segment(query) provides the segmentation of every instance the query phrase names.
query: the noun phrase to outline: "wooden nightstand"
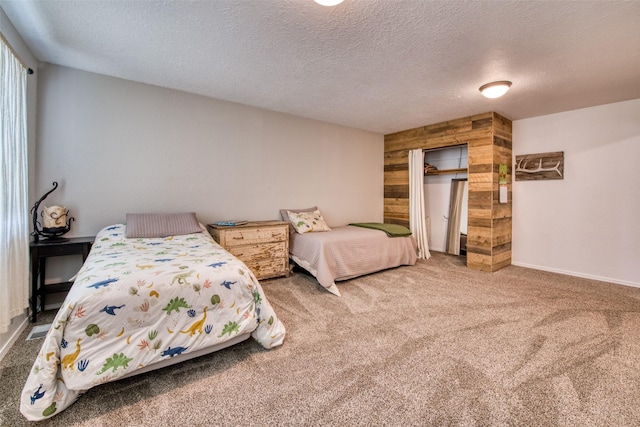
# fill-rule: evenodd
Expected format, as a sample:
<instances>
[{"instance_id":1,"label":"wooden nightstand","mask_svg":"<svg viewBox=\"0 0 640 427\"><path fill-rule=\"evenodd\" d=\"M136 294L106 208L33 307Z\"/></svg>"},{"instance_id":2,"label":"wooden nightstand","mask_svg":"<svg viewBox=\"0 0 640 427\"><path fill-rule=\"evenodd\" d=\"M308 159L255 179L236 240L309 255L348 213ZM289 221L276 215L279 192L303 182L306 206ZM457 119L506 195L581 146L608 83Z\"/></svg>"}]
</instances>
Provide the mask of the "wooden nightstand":
<instances>
[{"instance_id":1,"label":"wooden nightstand","mask_svg":"<svg viewBox=\"0 0 640 427\"><path fill-rule=\"evenodd\" d=\"M50 257L72 255L82 255L82 263L86 260L92 245L94 241L94 237L78 237L55 241L41 240L37 242L32 241L30 244L31 266L31 276L32 285L30 302L31 308L31 322L37 321L38 303L38 298L40 303L40 310L44 312L45 302L45 295L60 292L67 292L71 287L74 282L66 282L44 285L46 264L46 259Z\"/></svg>"},{"instance_id":2,"label":"wooden nightstand","mask_svg":"<svg viewBox=\"0 0 640 427\"><path fill-rule=\"evenodd\" d=\"M220 226L212 224L208 225L209 232L220 245L244 262L259 280L289 275L289 223L281 221L254 221L242 225L232 226Z\"/></svg>"}]
</instances>

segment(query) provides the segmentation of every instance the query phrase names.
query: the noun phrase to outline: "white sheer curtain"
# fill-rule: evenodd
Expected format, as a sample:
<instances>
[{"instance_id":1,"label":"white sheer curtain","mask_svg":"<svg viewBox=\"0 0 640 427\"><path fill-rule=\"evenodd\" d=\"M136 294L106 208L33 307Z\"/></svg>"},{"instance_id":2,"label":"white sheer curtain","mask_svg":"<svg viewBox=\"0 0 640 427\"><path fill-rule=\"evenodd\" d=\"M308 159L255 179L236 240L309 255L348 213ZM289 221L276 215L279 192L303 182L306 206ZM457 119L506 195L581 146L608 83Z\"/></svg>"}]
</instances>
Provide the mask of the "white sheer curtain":
<instances>
[{"instance_id":1,"label":"white sheer curtain","mask_svg":"<svg viewBox=\"0 0 640 427\"><path fill-rule=\"evenodd\" d=\"M410 229L417 243L419 259L429 259L431 256L429 252L427 231L426 216L424 197L424 155L422 149L418 149L409 151L409 192L410 214Z\"/></svg>"},{"instance_id":2,"label":"white sheer curtain","mask_svg":"<svg viewBox=\"0 0 640 427\"><path fill-rule=\"evenodd\" d=\"M28 304L29 280L29 230L27 164L26 90L27 71L0 37L0 183L2 190L0 194L0 333L7 332L12 318L23 313Z\"/></svg>"}]
</instances>

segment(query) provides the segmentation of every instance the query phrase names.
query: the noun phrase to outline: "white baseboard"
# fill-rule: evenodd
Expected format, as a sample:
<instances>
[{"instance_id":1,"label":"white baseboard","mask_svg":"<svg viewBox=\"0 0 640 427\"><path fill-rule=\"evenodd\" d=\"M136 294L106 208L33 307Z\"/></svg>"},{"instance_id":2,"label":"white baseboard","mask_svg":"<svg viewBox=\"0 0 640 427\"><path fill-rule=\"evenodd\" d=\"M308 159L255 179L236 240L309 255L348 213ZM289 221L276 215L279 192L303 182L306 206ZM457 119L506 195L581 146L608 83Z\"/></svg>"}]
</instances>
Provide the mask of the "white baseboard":
<instances>
[{"instance_id":1,"label":"white baseboard","mask_svg":"<svg viewBox=\"0 0 640 427\"><path fill-rule=\"evenodd\" d=\"M553 268L545 267L512 261L512 265L533 269L561 274L594 280L611 283L627 286L640 288L640 283L628 281L593 275Z\"/></svg>"},{"instance_id":2,"label":"white baseboard","mask_svg":"<svg viewBox=\"0 0 640 427\"><path fill-rule=\"evenodd\" d=\"M24 317L19 316L15 317L12 321L11 329L6 334L0 334L0 362L15 343L22 332L27 328L30 323L30 321L28 313L22 316ZM45 310L56 310L60 308L62 304L61 302L45 304Z\"/></svg>"},{"instance_id":3,"label":"white baseboard","mask_svg":"<svg viewBox=\"0 0 640 427\"><path fill-rule=\"evenodd\" d=\"M0 361L3 359L17 340L20 335L26 328L29 322L29 318L25 315L22 321L17 320L17 325L13 330L6 332L7 338L3 343L0 347ZM13 319L16 320L16 318Z\"/></svg>"}]
</instances>

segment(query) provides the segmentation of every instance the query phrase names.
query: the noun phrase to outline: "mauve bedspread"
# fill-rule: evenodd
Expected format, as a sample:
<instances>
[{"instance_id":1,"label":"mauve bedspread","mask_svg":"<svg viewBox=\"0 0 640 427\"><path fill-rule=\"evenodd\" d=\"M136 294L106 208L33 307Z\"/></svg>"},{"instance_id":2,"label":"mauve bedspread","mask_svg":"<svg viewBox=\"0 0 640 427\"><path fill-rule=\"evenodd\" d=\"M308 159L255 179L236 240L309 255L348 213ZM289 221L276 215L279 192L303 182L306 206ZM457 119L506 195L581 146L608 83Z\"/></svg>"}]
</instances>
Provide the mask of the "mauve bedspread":
<instances>
[{"instance_id":1,"label":"mauve bedspread","mask_svg":"<svg viewBox=\"0 0 640 427\"><path fill-rule=\"evenodd\" d=\"M405 265L414 265L417 259L416 252L416 244L413 236L399 237L388 237L383 231L353 226L334 227L330 232L292 233L290 240L290 256L297 264L315 276L320 284L330 292L340 297L340 293L334 281L340 281L394 267Z\"/></svg>"}]
</instances>

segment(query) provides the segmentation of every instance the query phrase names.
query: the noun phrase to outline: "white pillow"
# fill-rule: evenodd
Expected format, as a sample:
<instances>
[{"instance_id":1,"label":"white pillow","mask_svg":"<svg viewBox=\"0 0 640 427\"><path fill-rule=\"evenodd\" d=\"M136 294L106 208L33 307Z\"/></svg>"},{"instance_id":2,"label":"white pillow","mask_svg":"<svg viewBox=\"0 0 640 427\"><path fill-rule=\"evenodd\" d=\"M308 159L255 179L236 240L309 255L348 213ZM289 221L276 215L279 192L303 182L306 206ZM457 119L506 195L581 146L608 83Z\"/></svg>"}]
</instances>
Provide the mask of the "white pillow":
<instances>
[{"instance_id":1,"label":"white pillow","mask_svg":"<svg viewBox=\"0 0 640 427\"><path fill-rule=\"evenodd\" d=\"M289 229L290 229L289 233L292 234L295 232L295 229L291 223L287 213L289 211L296 213L299 212L309 212L317 210L318 209L317 205L312 207L303 209L280 209L280 214L283 221L289 222Z\"/></svg>"},{"instance_id":2,"label":"white pillow","mask_svg":"<svg viewBox=\"0 0 640 427\"><path fill-rule=\"evenodd\" d=\"M326 231L332 231L325 222L319 210L316 210L311 212L295 212L287 211L288 217L296 232L300 233Z\"/></svg>"}]
</instances>

